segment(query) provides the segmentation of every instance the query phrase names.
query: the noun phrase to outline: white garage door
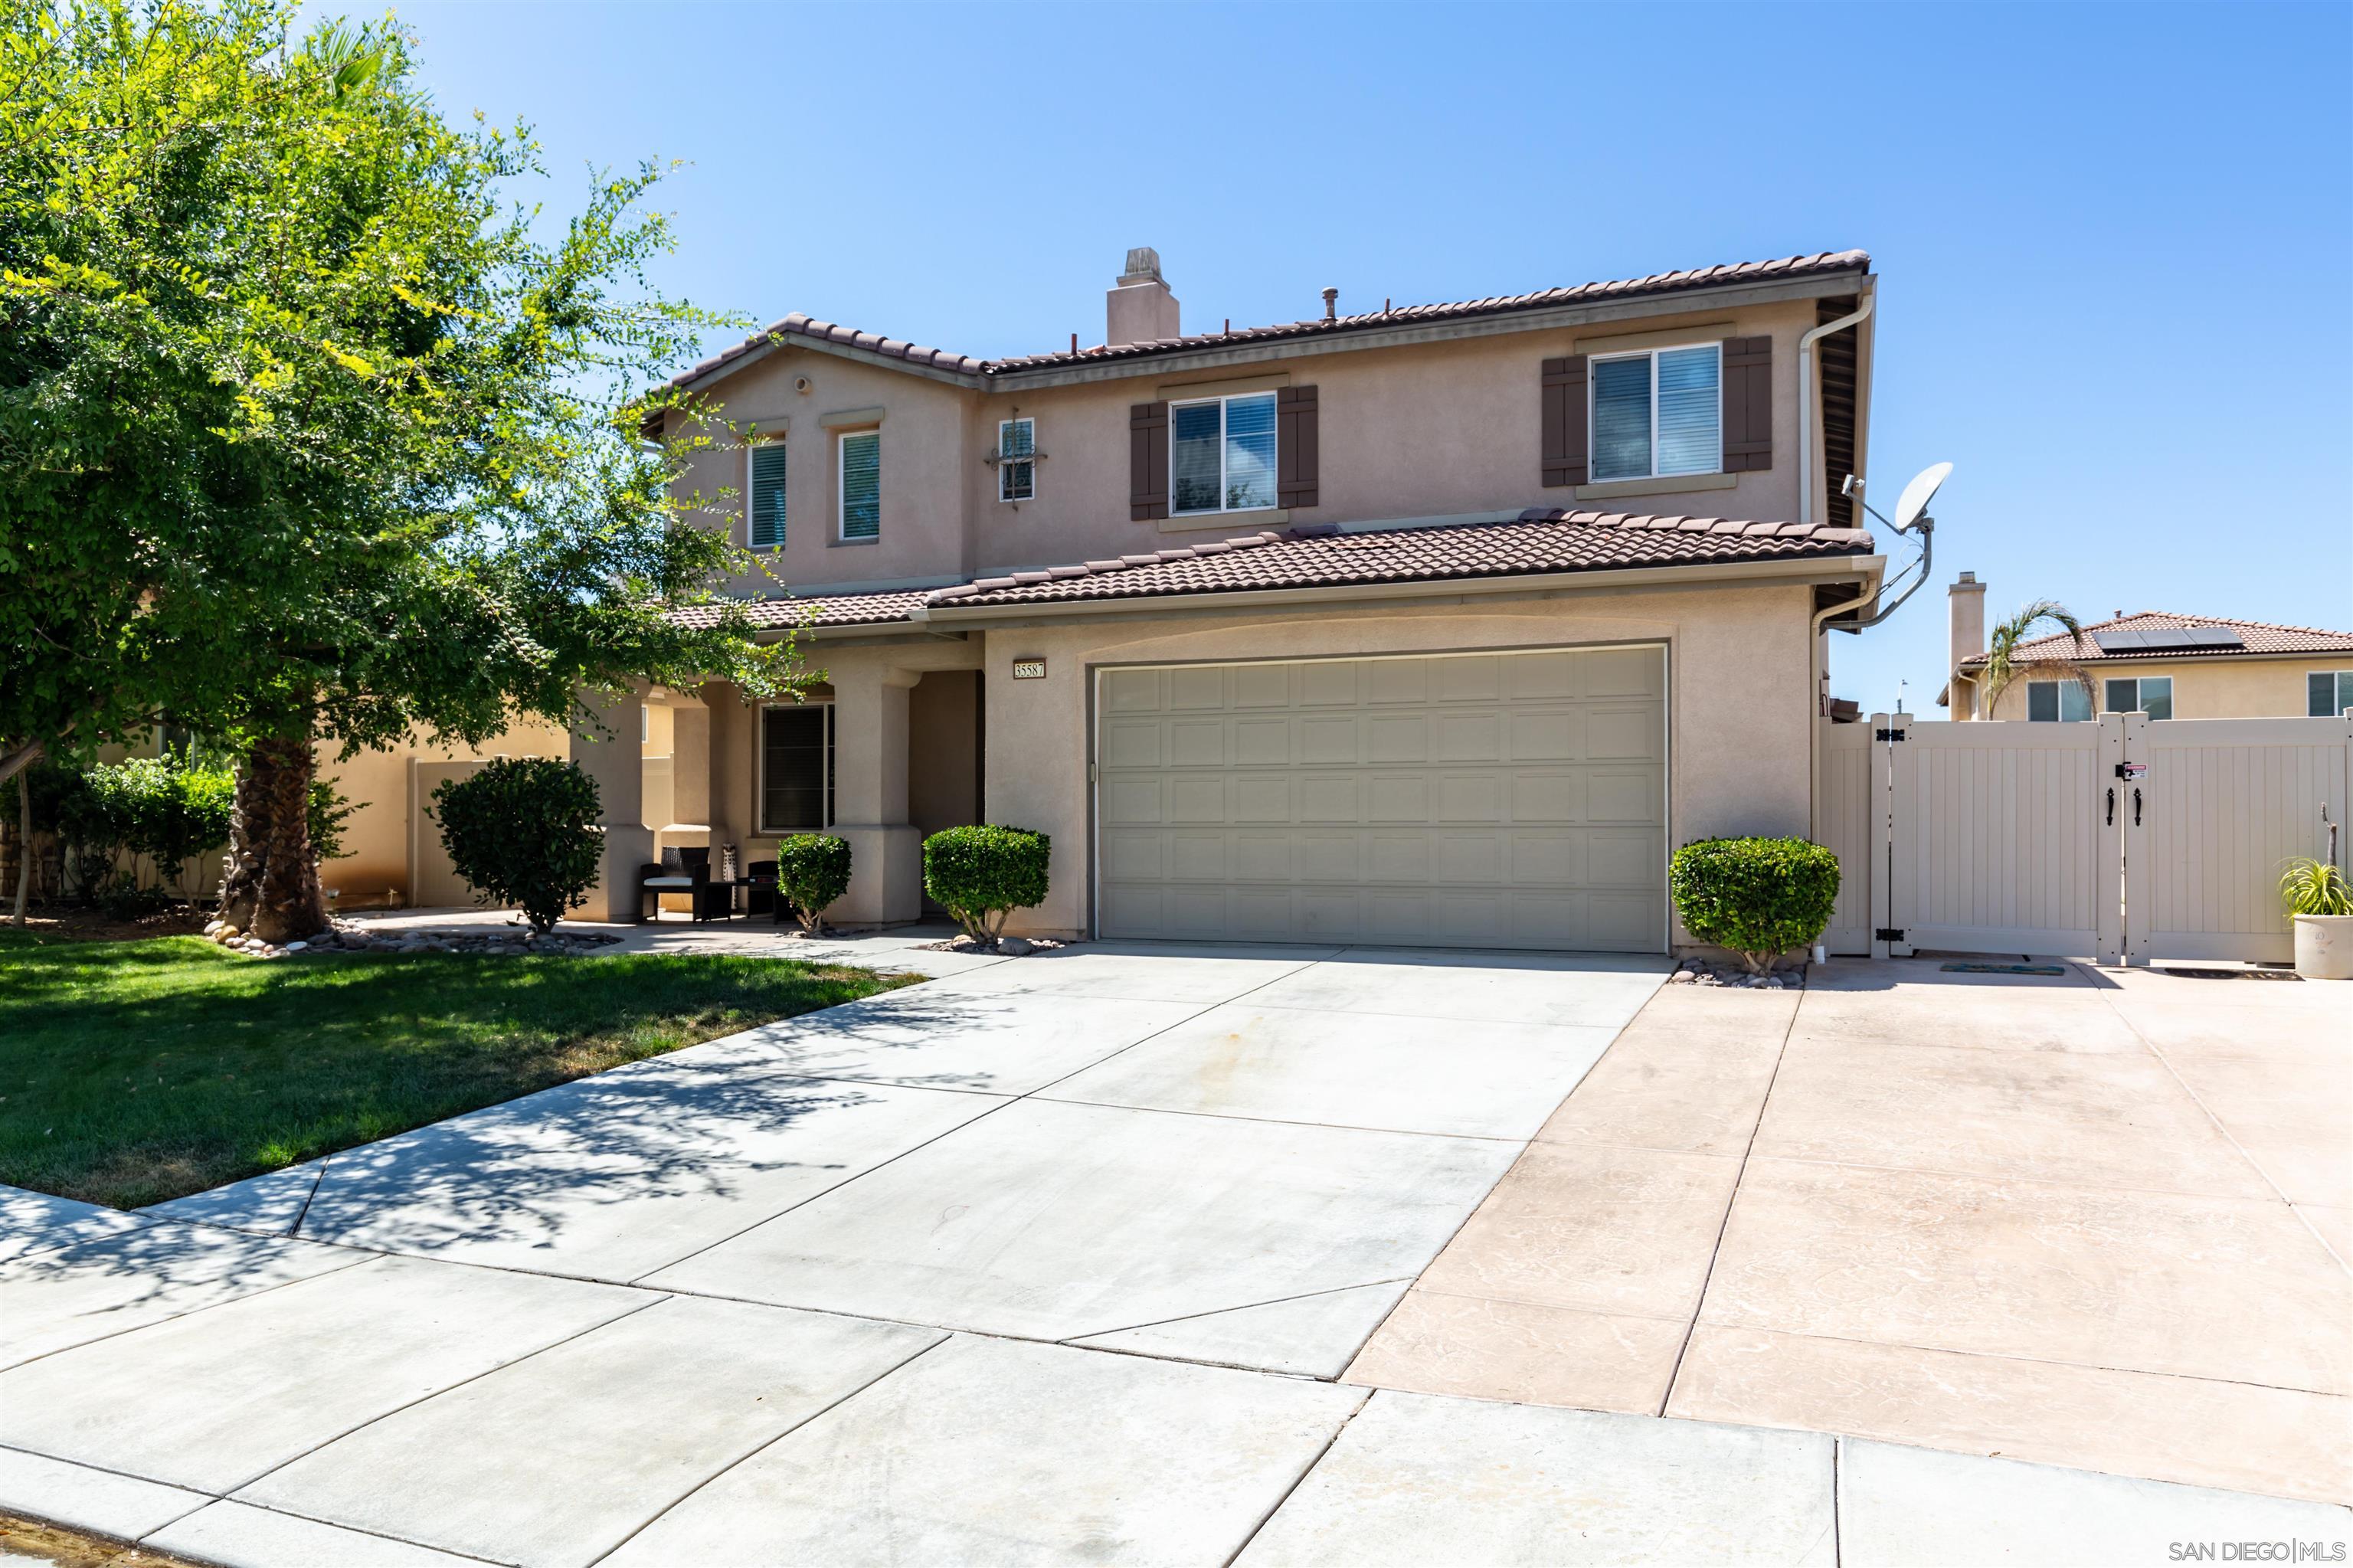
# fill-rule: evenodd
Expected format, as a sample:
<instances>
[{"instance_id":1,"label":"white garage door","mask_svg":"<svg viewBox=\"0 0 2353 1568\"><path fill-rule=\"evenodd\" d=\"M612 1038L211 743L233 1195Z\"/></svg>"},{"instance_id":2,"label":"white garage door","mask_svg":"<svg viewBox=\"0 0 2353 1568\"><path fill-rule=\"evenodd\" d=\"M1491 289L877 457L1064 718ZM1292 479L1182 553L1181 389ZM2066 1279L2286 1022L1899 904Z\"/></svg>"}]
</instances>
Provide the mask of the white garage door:
<instances>
[{"instance_id":1,"label":"white garage door","mask_svg":"<svg viewBox=\"0 0 2353 1568\"><path fill-rule=\"evenodd\" d=\"M1107 669L1098 689L1099 928L1105 938L1231 938L1658 951L1665 948L1665 650L1646 646L1488 654Z\"/></svg>"}]
</instances>

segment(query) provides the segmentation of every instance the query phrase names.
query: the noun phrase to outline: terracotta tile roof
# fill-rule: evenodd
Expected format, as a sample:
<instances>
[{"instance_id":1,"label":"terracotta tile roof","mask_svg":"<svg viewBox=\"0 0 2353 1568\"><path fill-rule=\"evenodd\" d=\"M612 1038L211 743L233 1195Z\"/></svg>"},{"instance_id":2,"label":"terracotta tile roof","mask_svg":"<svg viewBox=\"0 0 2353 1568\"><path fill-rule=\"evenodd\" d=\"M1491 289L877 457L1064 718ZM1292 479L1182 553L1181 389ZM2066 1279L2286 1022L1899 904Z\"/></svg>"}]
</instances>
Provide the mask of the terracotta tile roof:
<instances>
[{"instance_id":1,"label":"terracotta tile roof","mask_svg":"<svg viewBox=\"0 0 2353 1568\"><path fill-rule=\"evenodd\" d=\"M1145 357L1163 354L1534 310L1567 303L1665 293L1754 281L1771 281L1841 271L1867 272L1871 260L1865 250L1851 249L1673 271L1635 279L1591 282L1511 296L1404 306L1330 320L1313 319L1148 342L986 360L792 313L671 378L672 387L684 387L778 339L794 337L860 349L916 365L982 378L1049 366Z\"/></svg>"},{"instance_id":2,"label":"terracotta tile roof","mask_svg":"<svg viewBox=\"0 0 2353 1568\"><path fill-rule=\"evenodd\" d=\"M926 601L934 610L998 605L1520 576L1612 568L1863 554L1873 547L1868 532L1810 524L1532 509L1510 522L1347 533L1328 526L1267 533L992 577L930 591Z\"/></svg>"},{"instance_id":3,"label":"terracotta tile roof","mask_svg":"<svg viewBox=\"0 0 2353 1568\"><path fill-rule=\"evenodd\" d=\"M826 627L871 625L907 621L926 599L928 591L918 589L744 601L755 627L775 628L805 624ZM688 626L711 627L720 623L722 606L703 604L670 611L671 619Z\"/></svg>"},{"instance_id":4,"label":"terracotta tile roof","mask_svg":"<svg viewBox=\"0 0 2353 1568\"><path fill-rule=\"evenodd\" d=\"M1605 569L1868 554L1874 543L1868 532L1821 525L1536 508L1509 522L1346 533L1324 524L1009 574L944 588L747 601L754 624L765 628L807 624L822 629L911 622L916 611L1095 599L1493 577ZM722 608L704 604L670 612L688 625L717 625Z\"/></svg>"},{"instance_id":5,"label":"terracotta tile roof","mask_svg":"<svg viewBox=\"0 0 2353 1568\"><path fill-rule=\"evenodd\" d=\"M2200 617L2151 610L2122 615L2084 626L2083 648L2078 653L2073 639L2063 632L2020 644L2012 662L2026 662L2069 660L2087 663L2305 652L2353 652L2353 633L2215 617ZM2093 641L2094 631L2211 627L2238 632L2242 647L2163 647L2108 652ZM1983 667L1984 655L1963 662L1965 670Z\"/></svg>"}]
</instances>

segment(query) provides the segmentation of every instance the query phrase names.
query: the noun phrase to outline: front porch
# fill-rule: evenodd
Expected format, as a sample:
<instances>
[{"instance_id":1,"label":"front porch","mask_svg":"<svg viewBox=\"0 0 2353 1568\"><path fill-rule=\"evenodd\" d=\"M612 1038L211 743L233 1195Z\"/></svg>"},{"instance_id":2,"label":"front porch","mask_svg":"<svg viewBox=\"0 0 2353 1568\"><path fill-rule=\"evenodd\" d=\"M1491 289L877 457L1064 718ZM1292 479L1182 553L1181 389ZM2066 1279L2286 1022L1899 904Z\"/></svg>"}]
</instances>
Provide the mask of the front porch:
<instances>
[{"instance_id":1,"label":"front porch","mask_svg":"<svg viewBox=\"0 0 2353 1568\"><path fill-rule=\"evenodd\" d=\"M983 820L986 746L980 650L962 641L860 646L826 645L821 682L807 688L800 701L747 703L733 684L715 682L690 690L647 687L598 711L602 733L573 735L572 756L598 785L607 836L602 877L580 916L597 923L634 924L656 913L684 925L693 909L684 894L647 895L641 879L667 848L706 848L714 878L731 857L739 874L775 858L777 841L790 834L824 832L849 841L853 853L849 891L828 911L830 922L849 927L897 926L941 913L923 896L920 845L927 834Z\"/></svg>"}]
</instances>

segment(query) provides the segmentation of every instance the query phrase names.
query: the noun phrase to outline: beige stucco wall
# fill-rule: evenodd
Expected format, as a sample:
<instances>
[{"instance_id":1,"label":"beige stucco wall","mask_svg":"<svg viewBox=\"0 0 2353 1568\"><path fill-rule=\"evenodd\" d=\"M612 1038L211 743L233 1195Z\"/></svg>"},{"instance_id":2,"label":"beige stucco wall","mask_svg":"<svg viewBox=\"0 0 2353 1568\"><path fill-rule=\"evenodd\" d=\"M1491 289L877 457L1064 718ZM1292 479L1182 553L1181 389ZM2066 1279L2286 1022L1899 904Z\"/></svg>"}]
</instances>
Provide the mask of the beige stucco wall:
<instances>
[{"instance_id":1,"label":"beige stucco wall","mask_svg":"<svg viewBox=\"0 0 2353 1568\"><path fill-rule=\"evenodd\" d=\"M337 892L336 908L371 907L406 903L409 888L409 834L412 817L424 804L412 799L411 758L427 761L472 760L502 756L555 758L568 756L569 739L562 728L539 719L522 720L480 747L432 744L422 737L407 747L363 751L348 760L338 759L337 748L323 745L319 751L319 770L358 808L343 827L344 856L322 863L322 882Z\"/></svg>"},{"instance_id":2,"label":"beige stucco wall","mask_svg":"<svg viewBox=\"0 0 2353 1568\"><path fill-rule=\"evenodd\" d=\"M1798 515L1798 339L1816 323L1815 302L1807 300L1731 309L1719 305L1577 329L1518 332L1386 348L1303 354L1279 361L1181 374L1147 366L1136 375L1082 385L981 392L801 347L783 347L712 386L727 419L783 437L791 446L787 546L763 557L773 577L742 578L729 591L762 597L827 587L933 580L1125 554L1298 523L1348 523L1582 505L1618 510L1778 520ZM1771 469L1731 476L1732 484L1584 499L1540 482L1540 367L1546 357L1608 350L1633 334L1647 346L1760 334L1773 338L1774 451ZM1313 508L1135 523L1129 518L1129 409L1134 403L1271 385L1318 387L1321 500ZM850 546L836 542L836 430L822 422L828 410L881 409L883 514L880 544ZM743 541L746 449L730 436L693 462L687 484L706 501L695 516ZM998 502L996 471L980 460L997 446L998 421L1017 414L1038 420L1037 496L1027 503Z\"/></svg>"},{"instance_id":3,"label":"beige stucco wall","mask_svg":"<svg viewBox=\"0 0 2353 1568\"><path fill-rule=\"evenodd\" d=\"M1807 833L1810 731L1809 589L1779 586L1635 590L1484 603L1304 609L1270 616L1067 622L985 633L987 820L1047 832L1055 840L1051 894L1046 905L1014 922L1026 934L1074 935L1088 928L1092 876L1089 698L1095 666L1122 663L1355 655L1640 641L1665 642L1670 663L1670 843L1729 833ZM1012 682L1012 660L1045 657L1047 678Z\"/></svg>"},{"instance_id":4,"label":"beige stucco wall","mask_svg":"<svg viewBox=\"0 0 2353 1568\"><path fill-rule=\"evenodd\" d=\"M2307 676L2310 672L2353 669L2353 653L2294 657L2135 662L2128 668L2088 665L2096 684L2112 676L2167 676L2173 680L2173 717L2181 718L2307 716ZM2013 682L1997 702L1992 717L2002 720L2026 720L2030 675Z\"/></svg>"}]
</instances>

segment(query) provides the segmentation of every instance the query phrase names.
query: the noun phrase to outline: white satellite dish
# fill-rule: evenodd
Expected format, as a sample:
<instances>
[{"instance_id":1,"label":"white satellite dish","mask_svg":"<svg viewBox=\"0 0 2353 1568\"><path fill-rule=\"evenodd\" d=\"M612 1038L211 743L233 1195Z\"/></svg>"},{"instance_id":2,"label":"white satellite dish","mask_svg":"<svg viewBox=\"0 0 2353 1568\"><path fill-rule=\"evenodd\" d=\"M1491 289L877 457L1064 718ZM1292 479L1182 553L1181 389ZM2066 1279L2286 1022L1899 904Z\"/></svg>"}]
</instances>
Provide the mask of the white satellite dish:
<instances>
[{"instance_id":1,"label":"white satellite dish","mask_svg":"<svg viewBox=\"0 0 2353 1568\"><path fill-rule=\"evenodd\" d=\"M1920 519L1941 485L1953 471L1954 465L1949 461L1936 463L1916 475L1907 485L1903 493L1891 524L1899 533L1908 533Z\"/></svg>"}]
</instances>

